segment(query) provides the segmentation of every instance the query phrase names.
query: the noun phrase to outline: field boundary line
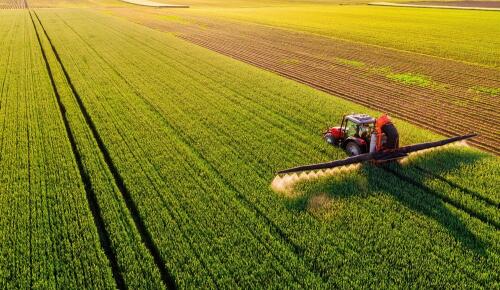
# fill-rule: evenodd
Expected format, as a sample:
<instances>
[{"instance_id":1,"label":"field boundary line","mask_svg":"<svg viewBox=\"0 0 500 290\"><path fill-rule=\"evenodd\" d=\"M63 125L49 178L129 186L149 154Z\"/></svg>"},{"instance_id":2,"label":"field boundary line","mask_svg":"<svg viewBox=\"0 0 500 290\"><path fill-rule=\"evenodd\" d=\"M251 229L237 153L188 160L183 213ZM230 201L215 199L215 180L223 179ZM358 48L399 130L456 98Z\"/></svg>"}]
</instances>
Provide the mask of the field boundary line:
<instances>
[{"instance_id":1,"label":"field boundary line","mask_svg":"<svg viewBox=\"0 0 500 290\"><path fill-rule=\"evenodd\" d=\"M67 136L71 146L72 152L74 156L84 188L91 212L93 217L94 223L97 229L100 243L103 250L109 261L115 282L118 288L122 289L126 289L126 285L119 269L117 258L112 249L110 236L105 227L105 224L100 212L100 208L95 195L89 176L85 171L81 156L77 149L75 138L69 124L66 114L66 109L62 103L60 95L53 77L52 70L50 67L45 50L43 47L39 32L36 26L30 9L29 13L35 31L51 84L63 121ZM42 27L41 21L37 18Z\"/></svg>"},{"instance_id":2,"label":"field boundary line","mask_svg":"<svg viewBox=\"0 0 500 290\"><path fill-rule=\"evenodd\" d=\"M33 223L33 219L32 204L33 200L32 183L31 169L32 165L31 158L31 147L30 120L30 111L28 108L26 111L26 117L27 147L28 184L29 206L29 225L31 226ZM29 249L30 271L30 289L33 289L33 232L30 228L29 235ZM52 83L52 76L49 70L48 73ZM26 102L28 103L29 98L25 95ZM41 45L38 38L38 34L37 34L37 39L41 47ZM26 1L22 1L25 3L25 9L26 7ZM35 27L34 27L36 34L37 32ZM36 116L35 119L39 119Z\"/></svg>"},{"instance_id":3,"label":"field boundary line","mask_svg":"<svg viewBox=\"0 0 500 290\"><path fill-rule=\"evenodd\" d=\"M110 155L101 138L80 96L76 90L66 69L62 62L58 53L51 39L48 35L35 10L34 13L40 24L44 33L48 40L56 59L59 64L81 112L100 150L117 186L122 194L123 198L137 228L143 242L150 253L159 271L163 284L169 289L175 289L177 288L175 280L163 262L160 252L153 240L142 219L141 219L139 211L128 190L116 166L113 162Z\"/></svg>"}]
</instances>

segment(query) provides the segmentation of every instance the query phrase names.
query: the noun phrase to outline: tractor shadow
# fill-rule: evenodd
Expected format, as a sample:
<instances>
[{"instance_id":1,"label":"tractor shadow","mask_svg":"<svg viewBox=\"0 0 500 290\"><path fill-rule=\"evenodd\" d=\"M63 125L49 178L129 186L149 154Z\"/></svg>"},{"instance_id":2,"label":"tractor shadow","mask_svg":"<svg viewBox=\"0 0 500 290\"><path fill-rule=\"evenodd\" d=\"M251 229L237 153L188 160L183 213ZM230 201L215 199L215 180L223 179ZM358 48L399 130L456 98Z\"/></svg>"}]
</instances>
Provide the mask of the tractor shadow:
<instances>
[{"instance_id":1,"label":"tractor shadow","mask_svg":"<svg viewBox=\"0 0 500 290\"><path fill-rule=\"evenodd\" d=\"M458 242L479 255L485 256L488 245L472 232L463 221L463 220L449 209L449 205L430 190L424 184L430 177L422 172L411 175L412 184L391 173L391 171L404 172L406 167L419 166L426 168L433 163L432 172L434 176L441 176L463 165L472 164L484 158L488 158L487 154L473 150L462 150L445 149L419 156L404 166L397 163L393 163L377 167L366 163L357 171L324 178L315 182L306 182L297 185L296 190L301 193L294 198L287 201L289 208L296 211L307 211L311 214L311 206L318 202L333 200L347 201L352 198L361 198L375 195L386 194L409 209L433 219L443 226ZM329 206L323 210L334 210L339 207ZM320 220L323 218L312 213L314 217ZM317 202L318 196L322 197Z\"/></svg>"}]
</instances>

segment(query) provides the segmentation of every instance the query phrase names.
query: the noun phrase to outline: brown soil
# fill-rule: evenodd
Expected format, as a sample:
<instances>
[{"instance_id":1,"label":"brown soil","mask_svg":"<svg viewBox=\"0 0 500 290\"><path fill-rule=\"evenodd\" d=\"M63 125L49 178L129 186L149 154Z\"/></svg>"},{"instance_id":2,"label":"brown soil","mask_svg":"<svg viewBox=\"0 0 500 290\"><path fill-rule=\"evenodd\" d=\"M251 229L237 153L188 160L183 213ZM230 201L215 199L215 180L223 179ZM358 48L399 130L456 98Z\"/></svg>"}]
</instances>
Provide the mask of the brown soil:
<instances>
[{"instance_id":1,"label":"brown soil","mask_svg":"<svg viewBox=\"0 0 500 290\"><path fill-rule=\"evenodd\" d=\"M472 145L498 155L500 151L498 147L500 139L500 100L499 96L477 91L477 87L492 88L500 88L500 71L492 68L418 54L379 47L259 25L204 18L187 18L187 24L160 20L151 12L122 9L116 9L115 13L147 26L160 30L174 32L180 37L196 44L309 85L321 90L380 111L385 112L447 136L460 135L469 132L476 132L481 135L470 142ZM402 83L387 77L388 72L417 74L429 77L432 81L430 85L422 86Z\"/></svg>"},{"instance_id":2,"label":"brown soil","mask_svg":"<svg viewBox=\"0 0 500 290\"><path fill-rule=\"evenodd\" d=\"M406 2L401 4L425 5L450 6L453 7L472 7L493 8L500 8L500 1L435 1L437 2L431 1L424 1L418 2Z\"/></svg>"}]
</instances>

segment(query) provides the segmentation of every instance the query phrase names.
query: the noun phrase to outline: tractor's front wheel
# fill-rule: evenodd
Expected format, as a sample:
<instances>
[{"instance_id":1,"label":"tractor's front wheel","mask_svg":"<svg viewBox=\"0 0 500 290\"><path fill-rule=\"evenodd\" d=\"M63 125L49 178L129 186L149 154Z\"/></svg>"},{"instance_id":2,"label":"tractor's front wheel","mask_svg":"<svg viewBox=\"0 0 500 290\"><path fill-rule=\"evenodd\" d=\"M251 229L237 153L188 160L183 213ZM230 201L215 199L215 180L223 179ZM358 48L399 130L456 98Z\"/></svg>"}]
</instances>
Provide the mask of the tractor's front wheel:
<instances>
[{"instance_id":1,"label":"tractor's front wheel","mask_svg":"<svg viewBox=\"0 0 500 290\"><path fill-rule=\"evenodd\" d=\"M346 150L350 157L351 156L355 156L361 154L361 149L359 145L357 143L353 142L349 142L346 146Z\"/></svg>"},{"instance_id":2,"label":"tractor's front wheel","mask_svg":"<svg viewBox=\"0 0 500 290\"><path fill-rule=\"evenodd\" d=\"M328 133L324 135L324 138L327 143L334 146L338 144L337 140L335 138L332 134Z\"/></svg>"}]
</instances>

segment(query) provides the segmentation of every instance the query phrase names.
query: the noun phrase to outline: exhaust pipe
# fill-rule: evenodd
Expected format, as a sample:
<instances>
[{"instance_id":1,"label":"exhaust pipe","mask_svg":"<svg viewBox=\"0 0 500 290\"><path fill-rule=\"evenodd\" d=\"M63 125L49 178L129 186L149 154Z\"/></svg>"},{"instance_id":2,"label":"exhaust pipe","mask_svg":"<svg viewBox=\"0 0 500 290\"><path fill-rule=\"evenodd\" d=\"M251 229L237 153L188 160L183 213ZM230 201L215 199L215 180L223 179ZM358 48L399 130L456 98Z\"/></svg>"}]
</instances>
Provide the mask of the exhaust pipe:
<instances>
[{"instance_id":1,"label":"exhaust pipe","mask_svg":"<svg viewBox=\"0 0 500 290\"><path fill-rule=\"evenodd\" d=\"M375 152L376 148L376 144L377 134L374 130L374 133L373 131L371 135L370 142L369 153L371 153Z\"/></svg>"}]
</instances>

